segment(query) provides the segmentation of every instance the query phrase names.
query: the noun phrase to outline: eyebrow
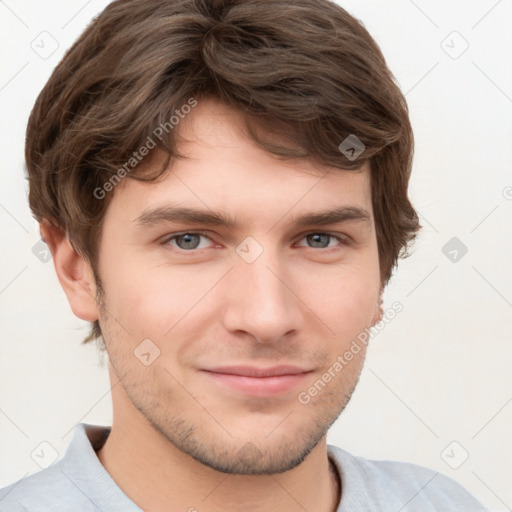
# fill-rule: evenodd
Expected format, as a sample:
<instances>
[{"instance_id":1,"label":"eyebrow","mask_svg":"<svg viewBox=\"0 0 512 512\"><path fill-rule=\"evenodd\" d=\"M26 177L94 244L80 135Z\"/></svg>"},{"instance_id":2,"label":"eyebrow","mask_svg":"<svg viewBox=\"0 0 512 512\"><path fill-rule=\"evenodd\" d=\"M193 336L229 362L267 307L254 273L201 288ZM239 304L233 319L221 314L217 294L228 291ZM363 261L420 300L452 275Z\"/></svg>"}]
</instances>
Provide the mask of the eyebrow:
<instances>
[{"instance_id":1,"label":"eyebrow","mask_svg":"<svg viewBox=\"0 0 512 512\"><path fill-rule=\"evenodd\" d=\"M194 224L199 224L225 227L233 230L239 227L236 219L225 213L184 207L168 206L152 208L145 211L133 221L138 225L143 226L156 225L169 222L180 222ZM369 212L364 208L357 206L345 206L316 212L311 212L296 216L292 216L290 220L290 224L300 227L311 225L315 225L319 226L340 223L350 221L363 222L370 226L371 222L371 217Z\"/></svg>"}]
</instances>

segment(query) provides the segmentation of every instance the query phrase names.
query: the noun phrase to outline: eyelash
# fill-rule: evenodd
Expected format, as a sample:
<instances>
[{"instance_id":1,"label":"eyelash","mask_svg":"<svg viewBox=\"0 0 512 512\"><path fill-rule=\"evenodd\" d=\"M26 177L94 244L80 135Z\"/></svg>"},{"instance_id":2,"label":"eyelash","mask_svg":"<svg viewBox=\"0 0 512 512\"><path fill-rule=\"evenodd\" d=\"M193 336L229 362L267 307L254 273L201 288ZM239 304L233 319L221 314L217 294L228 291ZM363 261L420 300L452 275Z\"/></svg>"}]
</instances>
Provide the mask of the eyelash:
<instances>
[{"instance_id":1,"label":"eyelash","mask_svg":"<svg viewBox=\"0 0 512 512\"><path fill-rule=\"evenodd\" d=\"M336 235L328 232L316 231L310 231L312 232L305 233L300 240L302 240L308 236L315 234L326 235L337 240L341 244L339 246L328 248L323 248L305 247L311 249L317 249L317 251L328 252L332 252L340 249L340 246L347 246L350 244L349 236L344 236ZM162 245L166 245L173 240L177 238L188 234L201 236L208 239L212 241L210 237L207 233L199 231L185 231L183 232L177 233L166 237L162 242ZM191 249L189 250L181 249L178 247L173 247L183 254L188 253L194 254L202 249Z\"/></svg>"}]
</instances>

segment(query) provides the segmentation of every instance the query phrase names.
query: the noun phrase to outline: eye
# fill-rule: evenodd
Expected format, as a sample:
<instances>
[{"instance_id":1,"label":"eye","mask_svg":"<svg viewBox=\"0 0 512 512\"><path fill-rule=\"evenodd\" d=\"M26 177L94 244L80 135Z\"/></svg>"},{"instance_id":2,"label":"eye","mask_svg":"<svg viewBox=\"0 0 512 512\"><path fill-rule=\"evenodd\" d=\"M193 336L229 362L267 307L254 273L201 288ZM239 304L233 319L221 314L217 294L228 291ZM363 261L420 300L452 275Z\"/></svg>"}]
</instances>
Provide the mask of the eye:
<instances>
[{"instance_id":1,"label":"eye","mask_svg":"<svg viewBox=\"0 0 512 512\"><path fill-rule=\"evenodd\" d=\"M325 249L335 249L340 246L348 245L348 240L344 237L328 233L318 232L313 232L305 235L302 239L306 239L308 243L312 243L312 248ZM329 247L329 242L334 240L339 244Z\"/></svg>"},{"instance_id":2,"label":"eye","mask_svg":"<svg viewBox=\"0 0 512 512\"><path fill-rule=\"evenodd\" d=\"M201 249L206 247L200 247L200 239L203 238L210 239L206 234L199 232L184 232L186 233L176 234L167 238L162 242L165 244L170 244L175 241L177 248L189 252L197 249Z\"/></svg>"}]
</instances>

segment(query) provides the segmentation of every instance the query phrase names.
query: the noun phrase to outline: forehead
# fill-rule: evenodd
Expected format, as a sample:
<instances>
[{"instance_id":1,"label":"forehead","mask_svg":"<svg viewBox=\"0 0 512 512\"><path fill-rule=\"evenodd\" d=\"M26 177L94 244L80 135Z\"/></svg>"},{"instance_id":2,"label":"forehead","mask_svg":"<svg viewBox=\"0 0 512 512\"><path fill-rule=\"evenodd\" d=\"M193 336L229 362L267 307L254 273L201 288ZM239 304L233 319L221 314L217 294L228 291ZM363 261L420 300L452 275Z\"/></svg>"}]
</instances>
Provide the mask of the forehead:
<instances>
[{"instance_id":1,"label":"forehead","mask_svg":"<svg viewBox=\"0 0 512 512\"><path fill-rule=\"evenodd\" d=\"M369 167L365 164L357 171L340 169L316 163L309 159L280 159L259 147L246 136L243 127L243 117L238 111L214 100L206 99L198 102L197 106L180 121L178 135L178 150L184 157L173 160L167 173L159 181L146 183L126 178L117 188L110 208L119 209L130 215L132 222L150 208L163 207L170 203L196 209L229 212L238 219L253 218L262 222L275 222L276 218L289 215L297 217L301 214L347 206L365 209L372 217Z\"/></svg>"}]
</instances>

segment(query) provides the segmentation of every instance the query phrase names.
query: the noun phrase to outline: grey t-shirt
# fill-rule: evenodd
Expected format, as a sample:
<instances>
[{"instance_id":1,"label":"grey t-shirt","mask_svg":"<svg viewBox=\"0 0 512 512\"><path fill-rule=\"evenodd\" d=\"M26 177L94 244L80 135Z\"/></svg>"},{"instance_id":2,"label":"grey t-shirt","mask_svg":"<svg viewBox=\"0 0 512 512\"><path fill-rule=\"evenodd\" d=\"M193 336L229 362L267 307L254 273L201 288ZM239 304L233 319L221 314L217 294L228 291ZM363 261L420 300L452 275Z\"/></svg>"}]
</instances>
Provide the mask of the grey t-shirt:
<instances>
[{"instance_id":1,"label":"grey t-shirt","mask_svg":"<svg viewBox=\"0 0 512 512\"><path fill-rule=\"evenodd\" d=\"M80 423L76 426L72 440L64 456L48 468L26 477L0 490L0 512L141 512L140 508L130 500L116 484L97 458L96 451L105 443L111 428ZM486 512L485 508L461 486L450 478L424 467L402 462L368 460L328 444L328 453L338 469L342 483L342 497L337 512Z\"/></svg>"}]
</instances>

